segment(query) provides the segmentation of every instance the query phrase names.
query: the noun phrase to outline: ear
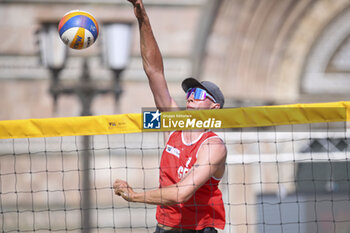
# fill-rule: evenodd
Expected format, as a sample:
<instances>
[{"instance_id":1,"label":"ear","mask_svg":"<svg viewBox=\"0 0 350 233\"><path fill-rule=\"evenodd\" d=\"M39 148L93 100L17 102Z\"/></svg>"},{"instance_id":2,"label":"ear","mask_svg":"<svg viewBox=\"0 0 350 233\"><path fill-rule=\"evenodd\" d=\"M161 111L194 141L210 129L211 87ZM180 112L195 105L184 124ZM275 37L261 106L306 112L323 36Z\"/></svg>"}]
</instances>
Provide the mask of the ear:
<instances>
[{"instance_id":1,"label":"ear","mask_svg":"<svg viewBox=\"0 0 350 233\"><path fill-rule=\"evenodd\" d=\"M211 107L211 109L220 109L220 104L218 103L213 103Z\"/></svg>"}]
</instances>

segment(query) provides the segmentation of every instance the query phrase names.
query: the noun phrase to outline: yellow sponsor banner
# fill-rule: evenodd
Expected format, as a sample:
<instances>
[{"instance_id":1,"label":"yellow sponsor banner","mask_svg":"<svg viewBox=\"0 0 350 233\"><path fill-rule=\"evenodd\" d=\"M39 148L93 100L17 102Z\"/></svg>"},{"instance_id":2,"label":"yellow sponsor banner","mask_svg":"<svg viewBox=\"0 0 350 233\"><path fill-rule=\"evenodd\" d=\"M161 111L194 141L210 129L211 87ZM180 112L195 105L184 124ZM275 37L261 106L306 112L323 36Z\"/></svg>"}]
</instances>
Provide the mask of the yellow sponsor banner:
<instances>
[{"instance_id":1,"label":"yellow sponsor banner","mask_svg":"<svg viewBox=\"0 0 350 233\"><path fill-rule=\"evenodd\" d=\"M112 134L133 133L140 132L141 127L142 127L140 122L141 114L124 114L120 115L96 116L73 117L59 118L38 119L16 120L0 121L0 139L13 138L49 137L64 136L100 135L103 134Z\"/></svg>"},{"instance_id":2,"label":"yellow sponsor banner","mask_svg":"<svg viewBox=\"0 0 350 233\"><path fill-rule=\"evenodd\" d=\"M70 117L62 118L34 119L0 121L0 139L40 137L75 136L111 134L138 133L144 131L167 131L193 129L204 129L208 128L212 129L233 128L273 126L281 125L298 124L349 121L350 102L337 102L335 103L302 104L259 107L237 108L232 108L213 110L204 110L168 112L160 113L159 121L161 127L157 129L151 128L145 129L146 124L144 114L129 114L102 116ZM158 120L156 114L154 120ZM154 118L151 116L150 121ZM152 122L148 122L150 126Z\"/></svg>"},{"instance_id":3,"label":"yellow sponsor banner","mask_svg":"<svg viewBox=\"0 0 350 233\"><path fill-rule=\"evenodd\" d=\"M336 122L343 122L347 120L348 105L345 104L341 103L315 104L303 104L279 106L253 107L245 108L215 109L217 110L188 110L173 112L167 112L161 113L160 119L161 125L160 129L145 128L144 124L144 131L168 131L179 130L202 129L214 129L233 128L254 127L258 127L297 124Z\"/></svg>"}]
</instances>

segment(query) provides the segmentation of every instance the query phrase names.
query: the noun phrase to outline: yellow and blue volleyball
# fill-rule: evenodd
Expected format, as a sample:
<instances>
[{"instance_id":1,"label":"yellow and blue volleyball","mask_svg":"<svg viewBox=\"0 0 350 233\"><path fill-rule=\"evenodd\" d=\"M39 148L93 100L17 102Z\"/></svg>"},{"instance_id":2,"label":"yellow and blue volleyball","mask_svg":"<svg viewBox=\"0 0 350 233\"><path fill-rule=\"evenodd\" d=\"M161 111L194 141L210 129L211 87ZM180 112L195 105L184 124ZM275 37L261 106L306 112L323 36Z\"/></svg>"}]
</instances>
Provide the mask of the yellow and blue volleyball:
<instances>
[{"instance_id":1,"label":"yellow and blue volleyball","mask_svg":"<svg viewBox=\"0 0 350 233\"><path fill-rule=\"evenodd\" d=\"M95 42L97 38L99 33L99 29L98 24L95 18L89 13L85 11L78 10L74 10L65 14L62 18L59 23L58 29L59 35L63 42L68 46L73 49L82 49L86 48L90 46Z\"/></svg>"}]
</instances>

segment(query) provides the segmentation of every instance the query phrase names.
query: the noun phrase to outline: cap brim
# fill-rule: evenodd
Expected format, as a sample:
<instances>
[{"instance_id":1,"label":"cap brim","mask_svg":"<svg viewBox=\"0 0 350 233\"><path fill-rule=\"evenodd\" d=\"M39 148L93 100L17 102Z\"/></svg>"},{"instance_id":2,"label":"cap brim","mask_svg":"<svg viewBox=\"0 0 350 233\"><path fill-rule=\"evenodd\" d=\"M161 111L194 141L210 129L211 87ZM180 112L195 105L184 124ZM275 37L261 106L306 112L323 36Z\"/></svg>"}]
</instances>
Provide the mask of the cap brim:
<instances>
[{"instance_id":1,"label":"cap brim","mask_svg":"<svg viewBox=\"0 0 350 233\"><path fill-rule=\"evenodd\" d=\"M188 78L184 80L183 81L181 85L184 91L185 92L186 92L191 88L198 87L203 89L209 92L210 93L199 81L195 79L190 77L191 78Z\"/></svg>"}]
</instances>

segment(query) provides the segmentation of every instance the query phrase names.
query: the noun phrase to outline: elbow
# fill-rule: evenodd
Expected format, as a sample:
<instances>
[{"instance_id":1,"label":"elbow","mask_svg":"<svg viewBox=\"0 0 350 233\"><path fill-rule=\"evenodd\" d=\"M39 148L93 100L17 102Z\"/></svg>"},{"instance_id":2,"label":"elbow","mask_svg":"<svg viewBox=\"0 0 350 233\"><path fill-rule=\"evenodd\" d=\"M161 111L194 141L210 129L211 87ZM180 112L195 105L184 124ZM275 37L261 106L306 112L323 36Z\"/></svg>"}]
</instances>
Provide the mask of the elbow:
<instances>
[{"instance_id":1,"label":"elbow","mask_svg":"<svg viewBox=\"0 0 350 233\"><path fill-rule=\"evenodd\" d=\"M147 58L143 58L143 68L147 76L151 76L151 77L160 73L163 74L163 69L162 65L154 65L157 63L149 61Z\"/></svg>"},{"instance_id":2,"label":"elbow","mask_svg":"<svg viewBox=\"0 0 350 233\"><path fill-rule=\"evenodd\" d=\"M179 203L183 203L188 201L191 197L193 195L185 195L187 196L181 195L183 196L179 199Z\"/></svg>"},{"instance_id":3,"label":"elbow","mask_svg":"<svg viewBox=\"0 0 350 233\"><path fill-rule=\"evenodd\" d=\"M151 81L157 82L159 79L159 77L163 79L164 75L163 76L163 71L161 69L157 69L153 67L144 67L144 70L150 82L153 82Z\"/></svg>"},{"instance_id":4,"label":"elbow","mask_svg":"<svg viewBox=\"0 0 350 233\"><path fill-rule=\"evenodd\" d=\"M186 202L191 198L192 194L193 193L188 193L188 194L183 192L181 193L178 192L170 201L171 203L170 205L176 204L180 204Z\"/></svg>"},{"instance_id":5,"label":"elbow","mask_svg":"<svg viewBox=\"0 0 350 233\"><path fill-rule=\"evenodd\" d=\"M184 186L181 188L178 184L173 186L168 190L167 191L166 195L163 195L162 201L161 201L163 205L172 205L184 203L188 201L193 195L195 193L196 189L190 188Z\"/></svg>"}]
</instances>

